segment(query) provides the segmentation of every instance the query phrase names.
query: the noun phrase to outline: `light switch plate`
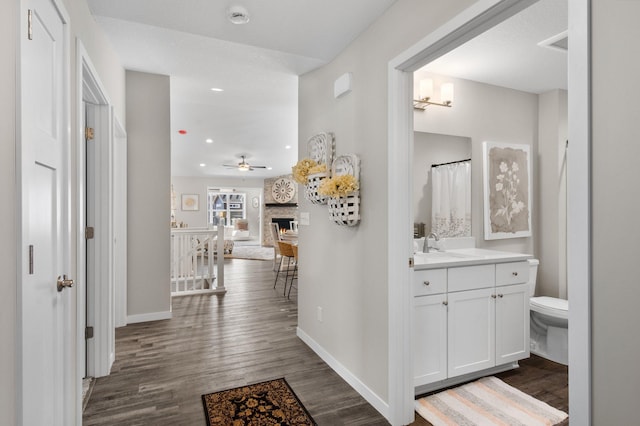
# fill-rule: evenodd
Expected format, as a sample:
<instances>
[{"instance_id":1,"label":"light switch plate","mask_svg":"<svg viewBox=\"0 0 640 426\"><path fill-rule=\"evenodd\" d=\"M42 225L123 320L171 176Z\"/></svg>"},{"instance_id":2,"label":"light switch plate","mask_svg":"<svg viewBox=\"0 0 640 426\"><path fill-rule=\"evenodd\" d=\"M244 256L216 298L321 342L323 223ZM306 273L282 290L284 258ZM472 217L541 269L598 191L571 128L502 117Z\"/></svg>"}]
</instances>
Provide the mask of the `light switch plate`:
<instances>
[{"instance_id":1,"label":"light switch plate","mask_svg":"<svg viewBox=\"0 0 640 426\"><path fill-rule=\"evenodd\" d=\"M310 223L310 217L309 212L300 212L299 215L299 225L301 225L308 226Z\"/></svg>"}]
</instances>

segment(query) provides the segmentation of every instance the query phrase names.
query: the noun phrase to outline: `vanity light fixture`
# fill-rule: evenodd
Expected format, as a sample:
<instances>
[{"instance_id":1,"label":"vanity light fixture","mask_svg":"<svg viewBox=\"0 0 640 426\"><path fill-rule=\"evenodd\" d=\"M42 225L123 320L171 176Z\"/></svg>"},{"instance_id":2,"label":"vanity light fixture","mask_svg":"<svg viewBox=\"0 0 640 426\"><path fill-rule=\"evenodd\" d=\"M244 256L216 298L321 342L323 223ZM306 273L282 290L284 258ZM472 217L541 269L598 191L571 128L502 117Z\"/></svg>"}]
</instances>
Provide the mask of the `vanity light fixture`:
<instances>
[{"instance_id":1,"label":"vanity light fixture","mask_svg":"<svg viewBox=\"0 0 640 426\"><path fill-rule=\"evenodd\" d=\"M418 99L413 99L413 105L414 109L425 110L427 106L432 105L447 107L451 107L452 105L454 92L453 83L445 83L440 86L440 93L441 101L439 102L432 101L433 93L433 79L422 79L419 84Z\"/></svg>"}]
</instances>

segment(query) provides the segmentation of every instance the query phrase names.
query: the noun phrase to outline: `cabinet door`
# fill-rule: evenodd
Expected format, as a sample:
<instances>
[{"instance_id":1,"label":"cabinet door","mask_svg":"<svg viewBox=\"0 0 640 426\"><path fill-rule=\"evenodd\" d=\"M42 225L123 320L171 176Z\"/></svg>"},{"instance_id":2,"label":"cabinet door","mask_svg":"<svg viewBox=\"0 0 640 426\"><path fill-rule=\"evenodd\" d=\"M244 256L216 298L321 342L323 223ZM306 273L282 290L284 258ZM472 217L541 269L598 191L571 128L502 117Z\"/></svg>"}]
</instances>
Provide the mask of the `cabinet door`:
<instances>
[{"instance_id":1,"label":"cabinet door","mask_svg":"<svg viewBox=\"0 0 640 426\"><path fill-rule=\"evenodd\" d=\"M520 284L516 285L496 287L496 348L496 365L500 365L529 357L530 353L529 333L530 329L529 303L528 284Z\"/></svg>"},{"instance_id":2,"label":"cabinet door","mask_svg":"<svg viewBox=\"0 0 640 426\"><path fill-rule=\"evenodd\" d=\"M414 387L446 379L447 375L447 317L446 294L414 297L414 306L413 352L414 356Z\"/></svg>"},{"instance_id":3,"label":"cabinet door","mask_svg":"<svg viewBox=\"0 0 640 426\"><path fill-rule=\"evenodd\" d=\"M448 376L453 377L487 368L493 367L495 359L495 310L494 288L483 289L457 292L448 294Z\"/></svg>"}]
</instances>

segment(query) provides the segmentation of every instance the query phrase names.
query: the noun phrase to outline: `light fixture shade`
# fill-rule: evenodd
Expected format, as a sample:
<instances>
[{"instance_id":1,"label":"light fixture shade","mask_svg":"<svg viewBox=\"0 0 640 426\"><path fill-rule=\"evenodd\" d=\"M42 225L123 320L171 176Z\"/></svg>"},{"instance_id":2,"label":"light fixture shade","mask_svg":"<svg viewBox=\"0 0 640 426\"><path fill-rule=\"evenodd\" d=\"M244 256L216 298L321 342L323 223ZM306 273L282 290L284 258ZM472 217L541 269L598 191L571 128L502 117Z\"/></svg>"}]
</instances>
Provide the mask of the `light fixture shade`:
<instances>
[{"instance_id":1,"label":"light fixture shade","mask_svg":"<svg viewBox=\"0 0 640 426\"><path fill-rule=\"evenodd\" d=\"M419 99L429 99L433 97L433 80L429 78L420 81L419 86Z\"/></svg>"},{"instance_id":2,"label":"light fixture shade","mask_svg":"<svg viewBox=\"0 0 640 426\"><path fill-rule=\"evenodd\" d=\"M441 87L441 102L446 104L453 103L454 97L454 88L453 83L444 83Z\"/></svg>"}]
</instances>

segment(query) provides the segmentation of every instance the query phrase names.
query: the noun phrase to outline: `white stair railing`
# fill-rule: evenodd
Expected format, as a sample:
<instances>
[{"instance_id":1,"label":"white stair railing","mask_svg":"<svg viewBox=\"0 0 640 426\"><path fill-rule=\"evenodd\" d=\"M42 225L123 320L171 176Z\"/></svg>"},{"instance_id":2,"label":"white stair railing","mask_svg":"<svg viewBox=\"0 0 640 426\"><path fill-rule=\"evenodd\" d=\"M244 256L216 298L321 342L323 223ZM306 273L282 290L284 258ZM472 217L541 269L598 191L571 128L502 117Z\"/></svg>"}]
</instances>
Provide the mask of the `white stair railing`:
<instances>
[{"instance_id":1,"label":"white stair railing","mask_svg":"<svg viewBox=\"0 0 640 426\"><path fill-rule=\"evenodd\" d=\"M205 229L171 229L171 296L205 293L224 293L224 258L223 254L224 238L217 238L218 231ZM217 264L217 269L214 274L214 253L219 253Z\"/></svg>"}]
</instances>

